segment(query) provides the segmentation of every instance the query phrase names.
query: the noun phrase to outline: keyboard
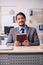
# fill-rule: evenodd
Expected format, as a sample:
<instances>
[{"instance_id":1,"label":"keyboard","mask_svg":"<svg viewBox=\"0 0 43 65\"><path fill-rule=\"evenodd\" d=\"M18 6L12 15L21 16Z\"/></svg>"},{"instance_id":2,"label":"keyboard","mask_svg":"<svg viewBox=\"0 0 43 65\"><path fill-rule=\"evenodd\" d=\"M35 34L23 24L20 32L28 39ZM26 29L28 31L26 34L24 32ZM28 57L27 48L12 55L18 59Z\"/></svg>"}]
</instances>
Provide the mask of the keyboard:
<instances>
[{"instance_id":1,"label":"keyboard","mask_svg":"<svg viewBox=\"0 0 43 65\"><path fill-rule=\"evenodd\" d=\"M4 49L9 50L13 49L13 46L12 46L0 45L0 50L6 50Z\"/></svg>"}]
</instances>

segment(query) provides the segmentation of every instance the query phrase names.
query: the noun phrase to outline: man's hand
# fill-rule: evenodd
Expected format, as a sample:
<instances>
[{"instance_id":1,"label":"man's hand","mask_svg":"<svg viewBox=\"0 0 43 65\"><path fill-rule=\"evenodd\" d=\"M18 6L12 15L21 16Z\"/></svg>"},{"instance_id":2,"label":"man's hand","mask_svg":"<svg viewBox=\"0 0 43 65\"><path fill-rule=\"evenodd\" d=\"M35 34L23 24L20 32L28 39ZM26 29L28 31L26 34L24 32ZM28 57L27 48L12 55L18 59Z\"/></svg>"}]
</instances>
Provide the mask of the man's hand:
<instances>
[{"instance_id":1,"label":"man's hand","mask_svg":"<svg viewBox=\"0 0 43 65\"><path fill-rule=\"evenodd\" d=\"M29 46L30 44L31 43L27 40L23 40L25 41L21 44L24 46Z\"/></svg>"},{"instance_id":2,"label":"man's hand","mask_svg":"<svg viewBox=\"0 0 43 65\"><path fill-rule=\"evenodd\" d=\"M19 41L15 41L14 44L14 46L21 46L21 43Z\"/></svg>"}]
</instances>

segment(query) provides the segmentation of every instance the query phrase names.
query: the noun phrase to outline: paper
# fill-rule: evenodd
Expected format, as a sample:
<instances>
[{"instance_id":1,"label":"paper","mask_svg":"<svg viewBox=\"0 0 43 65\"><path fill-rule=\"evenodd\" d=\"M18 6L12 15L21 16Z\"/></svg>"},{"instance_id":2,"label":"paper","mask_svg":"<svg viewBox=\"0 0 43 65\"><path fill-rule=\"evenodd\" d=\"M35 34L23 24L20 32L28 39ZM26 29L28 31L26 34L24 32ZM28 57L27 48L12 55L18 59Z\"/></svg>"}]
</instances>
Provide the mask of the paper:
<instances>
[{"instance_id":1,"label":"paper","mask_svg":"<svg viewBox=\"0 0 43 65\"><path fill-rule=\"evenodd\" d=\"M1 45L0 46L0 50L5 50L3 49L8 50L13 49L13 46Z\"/></svg>"}]
</instances>

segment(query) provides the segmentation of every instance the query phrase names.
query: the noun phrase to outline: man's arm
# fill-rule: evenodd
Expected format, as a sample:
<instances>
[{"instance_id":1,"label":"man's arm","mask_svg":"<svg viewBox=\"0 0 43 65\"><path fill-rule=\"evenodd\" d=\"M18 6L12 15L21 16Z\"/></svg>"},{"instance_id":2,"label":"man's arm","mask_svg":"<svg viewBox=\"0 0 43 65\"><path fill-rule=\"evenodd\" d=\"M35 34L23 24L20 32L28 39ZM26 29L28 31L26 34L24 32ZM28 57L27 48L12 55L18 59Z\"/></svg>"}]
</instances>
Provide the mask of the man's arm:
<instances>
[{"instance_id":1,"label":"man's arm","mask_svg":"<svg viewBox=\"0 0 43 65\"><path fill-rule=\"evenodd\" d=\"M38 36L36 29L34 29L33 38L32 36L33 40L33 41L34 42L29 44L34 46L35 44L36 46L39 45L40 45L39 39Z\"/></svg>"},{"instance_id":2,"label":"man's arm","mask_svg":"<svg viewBox=\"0 0 43 65\"><path fill-rule=\"evenodd\" d=\"M13 45L13 39L12 34L12 30L10 30L10 33L9 33L6 45L9 45L7 46L12 45Z\"/></svg>"}]
</instances>

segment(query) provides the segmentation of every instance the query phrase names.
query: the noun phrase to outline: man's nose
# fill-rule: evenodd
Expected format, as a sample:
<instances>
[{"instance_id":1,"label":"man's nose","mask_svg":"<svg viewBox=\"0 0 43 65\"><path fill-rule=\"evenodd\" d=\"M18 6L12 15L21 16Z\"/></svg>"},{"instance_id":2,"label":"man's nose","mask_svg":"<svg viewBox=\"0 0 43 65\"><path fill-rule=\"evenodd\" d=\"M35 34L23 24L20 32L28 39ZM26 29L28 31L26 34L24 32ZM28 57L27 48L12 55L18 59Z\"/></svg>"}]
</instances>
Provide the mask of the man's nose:
<instances>
[{"instance_id":1,"label":"man's nose","mask_svg":"<svg viewBox=\"0 0 43 65\"><path fill-rule=\"evenodd\" d=\"M19 20L22 21L22 19Z\"/></svg>"}]
</instances>

